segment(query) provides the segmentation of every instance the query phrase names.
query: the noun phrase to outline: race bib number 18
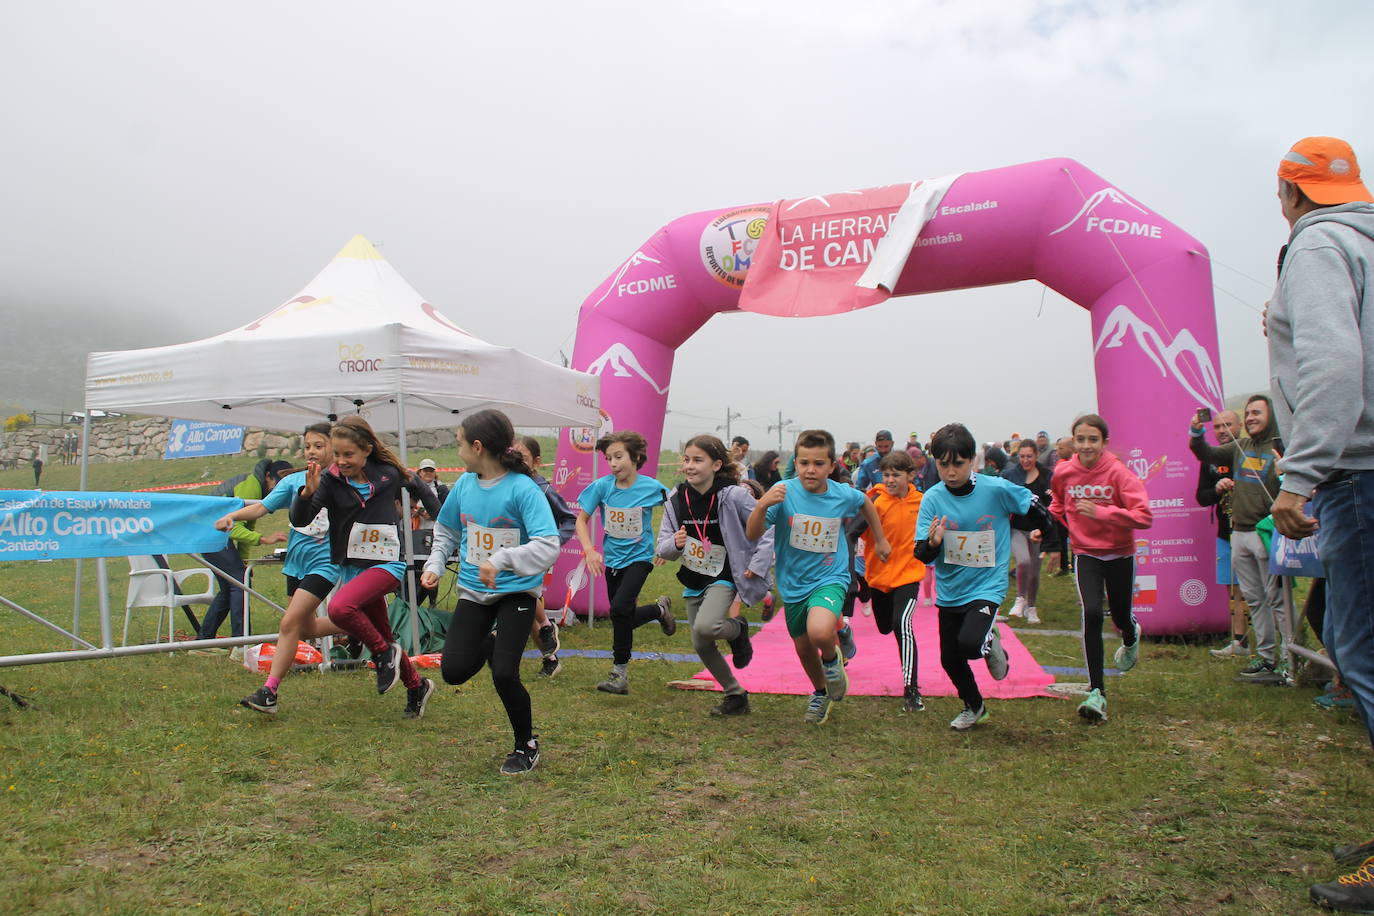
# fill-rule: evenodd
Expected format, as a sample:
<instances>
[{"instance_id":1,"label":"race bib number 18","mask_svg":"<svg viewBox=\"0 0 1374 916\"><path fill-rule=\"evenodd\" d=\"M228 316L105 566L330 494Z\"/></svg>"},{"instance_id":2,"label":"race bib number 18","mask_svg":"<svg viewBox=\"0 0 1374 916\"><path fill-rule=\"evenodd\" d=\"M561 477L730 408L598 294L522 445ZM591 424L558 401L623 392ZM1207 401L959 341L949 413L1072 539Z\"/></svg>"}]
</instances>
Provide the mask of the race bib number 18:
<instances>
[{"instance_id":1,"label":"race bib number 18","mask_svg":"<svg viewBox=\"0 0 1374 916\"><path fill-rule=\"evenodd\" d=\"M796 514L792 517L789 543L792 547L810 552L825 553L835 552L838 547L841 520L837 518L823 518L800 514Z\"/></svg>"},{"instance_id":2,"label":"race bib number 18","mask_svg":"<svg viewBox=\"0 0 1374 916\"><path fill-rule=\"evenodd\" d=\"M352 527L347 547L348 558L376 561L394 561L400 558L400 544L396 525L370 525L356 522Z\"/></svg>"},{"instance_id":3,"label":"race bib number 18","mask_svg":"<svg viewBox=\"0 0 1374 916\"><path fill-rule=\"evenodd\" d=\"M991 567L995 565L995 532L991 530L969 531L950 530L945 532L943 540L945 562L952 565L968 567Z\"/></svg>"}]
</instances>

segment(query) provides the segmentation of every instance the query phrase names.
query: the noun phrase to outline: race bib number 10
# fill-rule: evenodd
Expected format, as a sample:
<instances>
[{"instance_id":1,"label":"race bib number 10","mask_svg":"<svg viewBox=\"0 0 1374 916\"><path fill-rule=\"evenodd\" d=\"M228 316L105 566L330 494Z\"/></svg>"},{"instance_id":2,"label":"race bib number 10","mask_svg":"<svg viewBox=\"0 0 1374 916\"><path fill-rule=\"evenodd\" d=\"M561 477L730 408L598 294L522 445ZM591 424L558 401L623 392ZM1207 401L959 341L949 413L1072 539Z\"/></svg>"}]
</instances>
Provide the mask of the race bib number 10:
<instances>
[{"instance_id":1,"label":"race bib number 10","mask_svg":"<svg viewBox=\"0 0 1374 916\"><path fill-rule=\"evenodd\" d=\"M943 540L945 562L952 565L968 567L991 567L995 565L995 532L991 530L969 531L950 530L945 532Z\"/></svg>"},{"instance_id":2,"label":"race bib number 10","mask_svg":"<svg viewBox=\"0 0 1374 916\"><path fill-rule=\"evenodd\" d=\"M628 508L612 508L608 506L604 508L604 525L606 534L617 539L637 540L643 533L643 509L638 507Z\"/></svg>"},{"instance_id":3,"label":"race bib number 10","mask_svg":"<svg viewBox=\"0 0 1374 916\"><path fill-rule=\"evenodd\" d=\"M466 561L472 565L477 565L486 560L499 549L515 547L519 544L519 528L489 528L470 522L467 527L466 552Z\"/></svg>"},{"instance_id":4,"label":"race bib number 10","mask_svg":"<svg viewBox=\"0 0 1374 916\"><path fill-rule=\"evenodd\" d=\"M400 558L400 544L396 525L370 525L356 522L352 527L347 547L348 558L375 561L394 561Z\"/></svg>"},{"instance_id":5,"label":"race bib number 10","mask_svg":"<svg viewBox=\"0 0 1374 916\"><path fill-rule=\"evenodd\" d=\"M789 543L792 547L810 552L825 553L835 552L838 548L841 519L837 518L822 518L796 513L792 518Z\"/></svg>"}]
</instances>

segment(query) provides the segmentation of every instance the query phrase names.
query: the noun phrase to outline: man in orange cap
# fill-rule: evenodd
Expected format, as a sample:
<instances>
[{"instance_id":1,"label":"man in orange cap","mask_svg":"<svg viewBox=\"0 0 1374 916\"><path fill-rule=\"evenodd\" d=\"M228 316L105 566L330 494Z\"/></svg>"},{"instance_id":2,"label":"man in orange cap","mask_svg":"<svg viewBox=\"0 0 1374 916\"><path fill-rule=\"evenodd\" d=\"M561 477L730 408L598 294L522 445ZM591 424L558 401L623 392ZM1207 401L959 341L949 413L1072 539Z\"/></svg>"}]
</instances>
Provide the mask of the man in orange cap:
<instances>
[{"instance_id":1,"label":"man in orange cap","mask_svg":"<svg viewBox=\"0 0 1374 916\"><path fill-rule=\"evenodd\" d=\"M1280 204L1292 231L1281 262L1278 288L1270 305L1267 322L1272 388L1280 425L1288 431L1287 450L1280 465L1285 476L1271 510L1276 529L1292 539L1314 534L1327 578L1327 606L1322 638L1332 659L1354 695L1356 709L1368 731L1374 722L1374 554L1367 547L1374 535L1374 206L1350 144L1327 136L1302 139L1283 157L1278 169ZM1310 900L1329 909L1374 913L1374 844L1373 840L1335 849L1337 862L1361 867L1335 881L1310 887ZM1309 499L1315 519L1303 511Z\"/></svg>"}]
</instances>

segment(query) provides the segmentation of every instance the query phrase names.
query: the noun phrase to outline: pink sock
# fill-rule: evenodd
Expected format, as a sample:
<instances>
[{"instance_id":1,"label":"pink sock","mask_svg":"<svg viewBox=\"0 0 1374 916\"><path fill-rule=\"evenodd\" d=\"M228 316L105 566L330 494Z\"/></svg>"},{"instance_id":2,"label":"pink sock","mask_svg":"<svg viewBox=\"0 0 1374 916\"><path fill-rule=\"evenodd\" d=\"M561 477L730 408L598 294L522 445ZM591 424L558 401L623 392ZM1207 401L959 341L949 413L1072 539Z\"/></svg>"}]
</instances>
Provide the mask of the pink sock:
<instances>
[{"instance_id":1,"label":"pink sock","mask_svg":"<svg viewBox=\"0 0 1374 916\"><path fill-rule=\"evenodd\" d=\"M279 677L273 676L269 676L266 681L265 685L267 689L276 692L281 680Z\"/></svg>"}]
</instances>

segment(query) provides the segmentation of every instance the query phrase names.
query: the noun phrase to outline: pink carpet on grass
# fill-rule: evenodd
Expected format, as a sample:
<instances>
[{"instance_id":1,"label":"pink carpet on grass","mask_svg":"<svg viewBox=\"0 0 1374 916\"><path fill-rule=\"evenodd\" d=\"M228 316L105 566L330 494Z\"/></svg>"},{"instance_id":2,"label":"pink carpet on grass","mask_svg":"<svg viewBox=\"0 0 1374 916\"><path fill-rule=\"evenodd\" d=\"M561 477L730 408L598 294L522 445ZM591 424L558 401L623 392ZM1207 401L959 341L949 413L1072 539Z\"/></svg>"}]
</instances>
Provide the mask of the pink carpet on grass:
<instances>
[{"instance_id":1,"label":"pink carpet on grass","mask_svg":"<svg viewBox=\"0 0 1374 916\"><path fill-rule=\"evenodd\" d=\"M754 657L749 666L736 673L743 687L752 693L803 695L813 690L800 666L781 609L773 619L753 634ZM847 666L851 695L902 696L903 684L895 636L880 634L872 617L864 614L861 605L851 619L859 652ZM1002 643L1010 658L1009 676L1001 681L992 680L982 659L969 662L981 691L988 698L1054 697L1046 688L1056 680L1039 665L1009 626L999 623ZM917 677L922 696L956 696L956 691L940 666L937 615L936 607L918 607L913 618L918 650ZM704 682L699 689L721 689L709 673L703 669L693 677Z\"/></svg>"}]
</instances>

